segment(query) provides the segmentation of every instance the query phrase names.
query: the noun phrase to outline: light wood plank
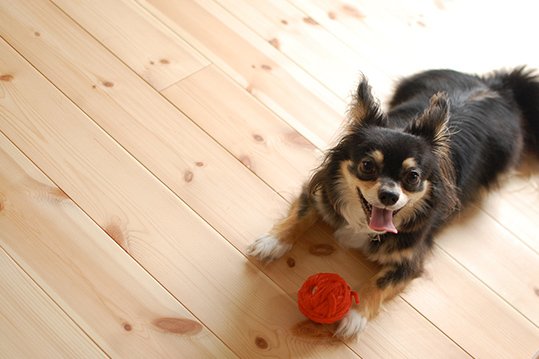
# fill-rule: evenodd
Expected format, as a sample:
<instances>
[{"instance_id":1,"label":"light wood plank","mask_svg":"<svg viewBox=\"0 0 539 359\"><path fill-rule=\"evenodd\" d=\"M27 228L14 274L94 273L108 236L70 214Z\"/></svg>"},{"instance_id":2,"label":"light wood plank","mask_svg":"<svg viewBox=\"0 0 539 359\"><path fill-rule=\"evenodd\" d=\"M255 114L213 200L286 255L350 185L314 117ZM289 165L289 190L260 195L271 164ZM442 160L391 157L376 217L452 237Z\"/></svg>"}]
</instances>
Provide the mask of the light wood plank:
<instances>
[{"instance_id":1,"label":"light wood plank","mask_svg":"<svg viewBox=\"0 0 539 359\"><path fill-rule=\"evenodd\" d=\"M3 358L52 358L56 357L85 358L103 358L107 357L99 347L93 342L88 337L17 265L1 247L0 250L0 270L2 274L0 278L0 328L0 349ZM5 211L11 211L11 194L7 190L8 183L4 180L6 166L2 166L0 176L1 186L3 190L1 194L4 214L0 214L0 223L6 224ZM0 135L0 146L4 147L6 139ZM6 153L0 148L0 156L3 160Z\"/></svg>"},{"instance_id":2,"label":"light wood plank","mask_svg":"<svg viewBox=\"0 0 539 359\"><path fill-rule=\"evenodd\" d=\"M400 29L395 29L392 23L374 12L383 12L384 6L378 2L379 6L374 6L374 10L370 10L368 2L340 0L291 0L290 2L336 37L383 70L391 80L396 81L399 77L415 71L422 67L418 62L423 58L418 55L416 48L412 51L410 45L414 38L407 39L402 42ZM383 82L376 84L375 89L383 101L388 101L393 85L385 87ZM370 72L364 71L366 76L370 79Z\"/></svg>"},{"instance_id":3,"label":"light wood plank","mask_svg":"<svg viewBox=\"0 0 539 359\"><path fill-rule=\"evenodd\" d=\"M76 26L49 2L38 0L31 6L21 4L17 14L15 5L1 10L0 30L10 34L8 39L33 65L37 67L108 133L187 202L194 205L196 212L208 220L228 238L255 237L271 226L272 219L260 220L268 216L267 209L255 207L248 208L241 206L237 200L239 191L256 202L267 203L274 212L269 214L275 220L287 205L272 191L255 177L247 175L245 185L241 188L236 187L237 177L251 172L227 153L204 132L159 94L149 87L99 44ZM37 27L42 35L38 39L33 38L33 30ZM41 14L46 14L51 21L41 20ZM245 241L235 244L244 247L249 242ZM79 192L84 192L82 183ZM224 207L215 207L220 203ZM227 210L232 206L234 211ZM69 31L61 31L67 27Z\"/></svg>"},{"instance_id":4,"label":"light wood plank","mask_svg":"<svg viewBox=\"0 0 539 359\"><path fill-rule=\"evenodd\" d=\"M390 80L376 64L369 61L368 54L364 51L362 56L330 33L314 20L285 0L256 0L252 1L244 0L217 0L221 5L288 57L325 85L340 97L349 102L352 93L357 85L360 72L368 74L371 82L376 88L389 88L391 84Z\"/></svg>"},{"instance_id":5,"label":"light wood plank","mask_svg":"<svg viewBox=\"0 0 539 359\"><path fill-rule=\"evenodd\" d=\"M213 138L226 148L245 165L286 198L291 199L293 194L297 194L303 182L307 180L310 171L318 165L322 157L321 152L313 145L253 98L215 66L210 66L162 92L166 97L205 130Z\"/></svg>"},{"instance_id":6,"label":"light wood plank","mask_svg":"<svg viewBox=\"0 0 539 359\"><path fill-rule=\"evenodd\" d=\"M453 260L436 248L427 262L425 273L422 277L414 280L403 296L406 301L412 304L434 324L448 335L473 357L478 358L529 358L536 352L539 339L539 329L523 317L488 288L471 276L467 270L457 265Z\"/></svg>"},{"instance_id":7,"label":"light wood plank","mask_svg":"<svg viewBox=\"0 0 539 359\"><path fill-rule=\"evenodd\" d=\"M539 31L539 27L534 20L519 19L517 14L525 13L529 16L533 16L533 4L524 1L513 4L508 8L506 4L501 2L492 7L488 6L488 17L484 1L465 1L423 0L411 2L384 0L375 2L362 0L341 1L325 0L291 0L291 2L344 42L381 67L393 79L419 71L431 68L450 68L463 71L481 73L504 67L512 67L527 63L533 66L539 66L539 59L531 46L521 46L532 40L533 35ZM516 26L500 26L500 21L508 16ZM382 94L385 89L378 89Z\"/></svg>"},{"instance_id":8,"label":"light wood plank","mask_svg":"<svg viewBox=\"0 0 539 359\"><path fill-rule=\"evenodd\" d=\"M182 0L182 2L163 0L138 1L161 20L253 95L319 148L325 148L341 124L347 104L278 51L275 47L264 40L212 0Z\"/></svg>"},{"instance_id":9,"label":"light wood plank","mask_svg":"<svg viewBox=\"0 0 539 359\"><path fill-rule=\"evenodd\" d=\"M538 296L535 290L537 286L537 276L539 272L539 255L533 251L484 212L473 206L461 214L461 219L452 223L443 234L439 236L437 243L443 249L516 309L539 327L539 307L537 303ZM535 231L539 230L539 226L535 223Z\"/></svg>"},{"instance_id":10,"label":"light wood plank","mask_svg":"<svg viewBox=\"0 0 539 359\"><path fill-rule=\"evenodd\" d=\"M150 276L60 190L1 136L1 185L3 198L0 219L2 230L0 237L1 245L71 318L108 354L114 356L173 357L181 353L191 356L235 357L225 346ZM1 47L3 55L0 61L0 72L8 71L17 75L9 84L3 87L3 98L0 114L2 121L2 131L9 132L9 122L18 123L30 133L41 137L41 141L58 140L51 132L39 128L39 120L49 122L48 111L57 111L69 121L76 118L78 112L71 110L64 111L59 107L63 96L47 97L47 87L33 80L32 69L16 64L22 61L3 42ZM31 104L37 100L36 93L39 89L44 91L38 93L39 98L51 100L57 106L42 105L48 109L38 114L33 112ZM69 150L69 144L60 145L61 150Z\"/></svg>"},{"instance_id":11,"label":"light wood plank","mask_svg":"<svg viewBox=\"0 0 539 359\"><path fill-rule=\"evenodd\" d=\"M105 46L110 49L145 80L155 88L159 90L167 87L208 65L209 61L202 56L184 41L140 7L130 0L109 1L105 0L79 0L75 1L67 0L54 0L53 2L101 42Z\"/></svg>"},{"instance_id":12,"label":"light wood plank","mask_svg":"<svg viewBox=\"0 0 539 359\"><path fill-rule=\"evenodd\" d=\"M504 227L516 236L525 244L534 251L539 254L539 239L537 235L538 225L539 211L536 204L539 200L539 162L534 155L528 154L524 159L522 164L514 174L510 175L507 181L500 190L490 194L484 203L481 204L481 208Z\"/></svg>"},{"instance_id":13,"label":"light wood plank","mask_svg":"<svg viewBox=\"0 0 539 359\"><path fill-rule=\"evenodd\" d=\"M261 355L284 357L295 356L319 358L334 358L357 357L341 342L299 338L293 330L296 324L304 320L294 301L263 274L240 253L138 163L94 123L34 71L3 44L2 72L13 74L2 117L4 121L2 130L79 205L104 228L108 230L132 255L203 323L241 357L254 357ZM150 304L152 310L141 308L131 315L121 313L108 317L112 322L105 325L120 331L125 337L125 320L134 321L142 315L141 323L153 322L159 318L172 316L156 314L155 299L147 299L142 302ZM88 268L80 273L95 272L117 259L110 258L114 250L110 248L103 254L89 257ZM135 305L137 296L125 294L117 298L110 298L108 293L101 302L111 310L123 301L130 306ZM140 289L140 284L128 283L129 275L123 272L118 274L123 280L106 285L112 288L127 286ZM100 240L99 244L113 247L117 245L107 237ZM55 282L55 290L69 290L71 286ZM98 245L90 237L76 242L88 245ZM84 255L73 249L65 252L76 258ZM81 264L65 261L78 273ZM127 344L122 350L134 350L136 344ZM162 334L170 340L179 340L177 336ZM50 258L50 265L57 265L58 261ZM169 347L164 344L158 347L164 351ZM214 356L227 355L216 350ZM142 345L148 344L133 336ZM66 302L70 294L63 294ZM152 339L156 334L145 334ZM109 338L118 341L118 335ZM140 273L131 275L142 278ZM69 238L80 238L73 234ZM32 257L40 258L35 252ZM210 352L216 349L208 346Z\"/></svg>"}]
</instances>

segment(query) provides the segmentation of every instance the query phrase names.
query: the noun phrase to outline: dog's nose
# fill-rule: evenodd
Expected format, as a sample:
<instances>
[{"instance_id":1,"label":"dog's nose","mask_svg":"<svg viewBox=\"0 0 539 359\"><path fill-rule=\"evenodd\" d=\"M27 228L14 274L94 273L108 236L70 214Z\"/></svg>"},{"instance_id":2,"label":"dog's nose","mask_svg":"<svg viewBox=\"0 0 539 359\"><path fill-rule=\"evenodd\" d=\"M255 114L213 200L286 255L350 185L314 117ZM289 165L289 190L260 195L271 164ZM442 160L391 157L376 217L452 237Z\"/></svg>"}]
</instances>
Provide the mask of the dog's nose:
<instances>
[{"instance_id":1,"label":"dog's nose","mask_svg":"<svg viewBox=\"0 0 539 359\"><path fill-rule=\"evenodd\" d=\"M399 199L399 193L386 189L381 189L379 192L379 198L382 203L383 204L389 206L394 205Z\"/></svg>"}]
</instances>

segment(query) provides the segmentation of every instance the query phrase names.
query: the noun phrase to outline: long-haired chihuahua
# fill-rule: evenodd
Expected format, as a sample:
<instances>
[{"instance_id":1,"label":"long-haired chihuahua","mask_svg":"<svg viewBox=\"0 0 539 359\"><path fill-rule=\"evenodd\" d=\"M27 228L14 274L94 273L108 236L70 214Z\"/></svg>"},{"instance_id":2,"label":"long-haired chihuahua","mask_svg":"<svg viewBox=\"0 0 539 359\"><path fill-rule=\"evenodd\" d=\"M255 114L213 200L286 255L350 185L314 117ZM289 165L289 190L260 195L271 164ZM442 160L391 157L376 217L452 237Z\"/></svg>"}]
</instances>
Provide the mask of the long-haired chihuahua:
<instances>
[{"instance_id":1,"label":"long-haired chihuahua","mask_svg":"<svg viewBox=\"0 0 539 359\"><path fill-rule=\"evenodd\" d=\"M380 263L380 270L359 291L361 301L339 322L335 335L344 338L357 338L368 322L378 314L381 304L399 294L411 280L421 275L425 258L432 247L434 235L459 209L477 195L481 189L496 184L498 175L518 163L525 143L539 139L539 83L533 72L522 67L511 71L497 71L484 76L471 75L449 70L431 70L403 79L397 87L387 112L383 112L366 79L362 77L350 108L345 132L337 145L328 151L322 164L316 169L299 196L292 204L287 216L276 224L270 232L259 237L249 248L249 254L264 261L271 261L284 255L304 232L320 218L335 229L334 236L343 247L360 249L369 259Z\"/></svg>"}]
</instances>

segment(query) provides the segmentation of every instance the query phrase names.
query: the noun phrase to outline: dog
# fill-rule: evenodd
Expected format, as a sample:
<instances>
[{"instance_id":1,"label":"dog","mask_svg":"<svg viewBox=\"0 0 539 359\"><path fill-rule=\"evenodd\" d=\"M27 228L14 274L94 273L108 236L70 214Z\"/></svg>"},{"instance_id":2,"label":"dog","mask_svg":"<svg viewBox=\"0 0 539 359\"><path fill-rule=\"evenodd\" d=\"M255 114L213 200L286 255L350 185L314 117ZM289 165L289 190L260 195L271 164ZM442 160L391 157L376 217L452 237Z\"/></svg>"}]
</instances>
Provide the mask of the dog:
<instances>
[{"instance_id":1,"label":"dog","mask_svg":"<svg viewBox=\"0 0 539 359\"><path fill-rule=\"evenodd\" d=\"M313 173L300 194L292 203L288 214L267 233L256 239L247 250L250 255L266 262L282 257L303 233L320 218L335 230L334 237L342 247L360 249L367 258L380 264L379 270L359 291L360 300L337 325L335 335L344 339L358 338L367 325L379 312L381 304L397 295L415 278L421 275L425 258L433 246L434 236L458 211L484 191L498 184L499 175L517 165L526 144L536 145L539 138L539 81L533 70L521 67L509 71L501 70L480 76L449 70L429 70L403 79L398 83L387 112L383 111L366 78L362 76L349 109L344 132L337 145L328 151L322 163Z\"/></svg>"}]
</instances>

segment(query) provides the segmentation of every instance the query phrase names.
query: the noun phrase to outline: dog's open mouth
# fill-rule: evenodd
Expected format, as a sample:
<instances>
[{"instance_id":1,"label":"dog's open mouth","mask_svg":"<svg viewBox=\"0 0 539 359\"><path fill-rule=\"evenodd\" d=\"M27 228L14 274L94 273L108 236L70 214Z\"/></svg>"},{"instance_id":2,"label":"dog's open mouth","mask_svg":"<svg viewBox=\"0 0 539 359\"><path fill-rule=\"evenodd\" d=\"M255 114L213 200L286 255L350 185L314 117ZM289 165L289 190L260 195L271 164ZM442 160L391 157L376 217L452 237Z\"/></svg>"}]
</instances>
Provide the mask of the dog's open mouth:
<instances>
[{"instance_id":1,"label":"dog's open mouth","mask_svg":"<svg viewBox=\"0 0 539 359\"><path fill-rule=\"evenodd\" d=\"M376 231L383 231L393 233L397 235L398 231L394 225L393 220L394 215L400 211L400 209L395 211L383 208L381 208L371 205L364 197L358 187L358 194L361 200L362 206L366 215L369 220L369 227Z\"/></svg>"}]
</instances>

